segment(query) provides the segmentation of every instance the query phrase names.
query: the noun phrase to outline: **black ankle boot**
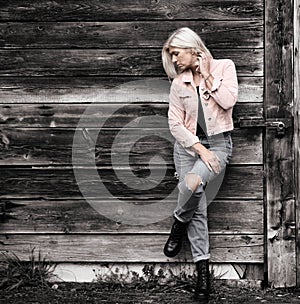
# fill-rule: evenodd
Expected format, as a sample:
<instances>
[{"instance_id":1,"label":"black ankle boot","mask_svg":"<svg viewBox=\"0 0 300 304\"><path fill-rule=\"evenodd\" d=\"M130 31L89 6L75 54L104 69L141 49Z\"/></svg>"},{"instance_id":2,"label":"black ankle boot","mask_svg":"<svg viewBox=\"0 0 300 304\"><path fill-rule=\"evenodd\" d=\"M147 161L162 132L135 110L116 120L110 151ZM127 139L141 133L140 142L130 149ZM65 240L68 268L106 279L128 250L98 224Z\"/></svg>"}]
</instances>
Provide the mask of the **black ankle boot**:
<instances>
[{"instance_id":1,"label":"black ankle boot","mask_svg":"<svg viewBox=\"0 0 300 304\"><path fill-rule=\"evenodd\" d=\"M196 261L197 279L195 293L195 299L200 300L208 300L210 291L210 283L209 264L209 260L201 260L197 262Z\"/></svg>"},{"instance_id":2,"label":"black ankle boot","mask_svg":"<svg viewBox=\"0 0 300 304\"><path fill-rule=\"evenodd\" d=\"M175 222L173 224L170 234L169 238L164 247L164 254L168 257L173 257L177 255L180 251L182 244L182 240L184 235L186 231L186 224L181 222L175 218Z\"/></svg>"}]
</instances>

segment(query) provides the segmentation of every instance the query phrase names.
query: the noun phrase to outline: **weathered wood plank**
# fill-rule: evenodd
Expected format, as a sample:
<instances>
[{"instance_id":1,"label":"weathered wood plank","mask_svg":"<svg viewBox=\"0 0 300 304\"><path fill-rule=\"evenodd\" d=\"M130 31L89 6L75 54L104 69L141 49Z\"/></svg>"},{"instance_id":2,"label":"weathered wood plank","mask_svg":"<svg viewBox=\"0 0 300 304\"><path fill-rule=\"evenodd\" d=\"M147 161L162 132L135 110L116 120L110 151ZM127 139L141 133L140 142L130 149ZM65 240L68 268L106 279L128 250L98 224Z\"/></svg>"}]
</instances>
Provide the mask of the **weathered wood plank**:
<instances>
[{"instance_id":1,"label":"weathered wood plank","mask_svg":"<svg viewBox=\"0 0 300 304\"><path fill-rule=\"evenodd\" d=\"M299 234L300 228L300 148L299 150L300 144L300 77L299 73L300 69L300 59L299 55L300 45L300 4L299 0L295 0L294 3L294 73L293 77L294 81L294 139L295 165L295 183L296 221L296 250L297 258L296 256L297 266L297 286L300 287L300 232Z\"/></svg>"},{"instance_id":2,"label":"weathered wood plank","mask_svg":"<svg viewBox=\"0 0 300 304\"><path fill-rule=\"evenodd\" d=\"M107 103L119 99L125 102L142 102L146 101L151 102L167 102L168 98L170 83L166 78L152 78L132 77L128 79L128 77L98 77L93 77L0 77L0 102L8 104L23 103L96 103L103 102ZM252 103L252 102L263 103L263 77L245 77L239 76L239 102Z\"/></svg>"},{"instance_id":3,"label":"weathered wood plank","mask_svg":"<svg viewBox=\"0 0 300 304\"><path fill-rule=\"evenodd\" d=\"M122 165L126 165L130 158L130 162L136 165L147 164L151 161L154 164L160 164L165 163L171 165L173 164L173 148L174 140L168 129L158 128L143 128L142 123L140 129L139 127L128 129L81 129L75 133L75 129L33 129L35 128L27 129L22 128L14 129L2 129L0 132L0 145L5 149L0 149L0 165L72 165L72 152L75 152L84 158L89 148L89 141L85 138L88 133L91 138L97 138L94 156L96 165L110 165L112 162L111 157L114 157L114 164ZM250 130L244 129L237 129L232 132L234 147L234 152L231 160L231 164L262 164L262 130L258 128L254 128ZM73 144L74 134L80 138L80 144Z\"/></svg>"},{"instance_id":4,"label":"weathered wood plank","mask_svg":"<svg viewBox=\"0 0 300 304\"><path fill-rule=\"evenodd\" d=\"M0 63L1 65L0 76L126 76L165 76L161 63L161 50L150 49L146 52L141 49L108 49L110 50L95 49L81 50L83 49L65 50L44 50L0 50ZM240 76L263 76L263 50L259 49L228 49L218 50L211 50L216 58L231 58L235 63Z\"/></svg>"},{"instance_id":5,"label":"weathered wood plank","mask_svg":"<svg viewBox=\"0 0 300 304\"><path fill-rule=\"evenodd\" d=\"M15 253L22 259L27 260L29 251L33 247L39 248L43 254L47 256L52 262L153 262L182 261L191 260L188 243L185 245L180 255L173 259L167 259L164 255L162 250L168 235L114 235L114 238L110 235L32 235L6 235L0 234L0 250L5 252L10 251ZM236 262L259 263L263 262L263 235L235 235L233 236L215 235L210 238L212 255L211 262Z\"/></svg>"},{"instance_id":6,"label":"weathered wood plank","mask_svg":"<svg viewBox=\"0 0 300 304\"><path fill-rule=\"evenodd\" d=\"M141 167L135 167L133 166L130 171L127 167L114 167L118 172L118 178L110 167L98 168L98 172L92 168L82 169L78 168L81 180L81 187L87 185L89 192L87 196L90 198L116 198L134 200L140 200L163 199L175 189L177 182L174 177L174 168L171 166L167 166L167 170L163 178L162 182L157 185L159 175L162 174L163 168L159 168L153 169L151 173L156 174L157 178L152 180L148 179L150 171L147 166ZM47 168L9 168L1 167L0 186L0 198L6 199L15 198L35 198L39 197L48 198L82 198L76 181L72 169L59 167ZM217 198L222 199L263 199L263 170L262 166L243 166L241 167L227 167L226 174L224 180L219 192ZM119 179L120 175L124 180L132 181L132 173L138 177L136 181L136 188L131 189ZM146 190L136 189L145 184L148 188L153 187L153 189ZM101 192L103 185L112 193L105 193ZM99 182L99 175L103 183Z\"/></svg>"},{"instance_id":7,"label":"weathered wood plank","mask_svg":"<svg viewBox=\"0 0 300 304\"><path fill-rule=\"evenodd\" d=\"M62 128L76 128L80 127L93 128L133 128L137 127L144 128L168 128L167 119L168 103L150 103L145 101L144 103L107 103L96 104L94 103L88 104L4 104L0 105L0 126L14 128ZM251 113L259 111L263 108L261 104L253 104L253 109L252 111L247 107ZM247 109L241 110L242 115ZM237 108L236 112L239 112ZM148 117L152 120L147 119Z\"/></svg>"},{"instance_id":8,"label":"weathered wood plank","mask_svg":"<svg viewBox=\"0 0 300 304\"><path fill-rule=\"evenodd\" d=\"M35 234L46 233L136 233L169 233L173 220L171 216L157 223L141 225L131 225L121 224L109 219L97 212L84 200L11 200L5 202L5 219L0 222L1 232L10 234L19 233L31 233ZM263 234L263 200L252 200L250 201L215 201L210 204L208 210L209 228L210 234ZM174 201L166 201L165 204L174 205ZM110 204L114 205L113 199Z\"/></svg>"},{"instance_id":9,"label":"weathered wood plank","mask_svg":"<svg viewBox=\"0 0 300 304\"><path fill-rule=\"evenodd\" d=\"M266 32L265 47L269 55L266 58L265 66L266 92L266 112L267 118L288 118L292 116L293 84L292 80L293 74L293 20L293 8L291 8L291 2L287 1L281 1L277 0L274 2L269 4L266 9Z\"/></svg>"},{"instance_id":10,"label":"weathered wood plank","mask_svg":"<svg viewBox=\"0 0 300 304\"><path fill-rule=\"evenodd\" d=\"M94 0L70 0L50 1L42 0L37 3L26 0L9 0L11 1L1 3L0 12L0 19L4 21L14 21L25 20L30 21L34 20L39 21L72 21L74 20L79 21L83 20L85 21L138 20L155 20L200 19L233 20L260 18L263 18L263 1L259 0L241 0L237 1L227 0L219 1L215 0L207 1L187 0L183 2L173 1L147 1L133 0L121 1L101 0L101 2Z\"/></svg>"},{"instance_id":11,"label":"weathered wood plank","mask_svg":"<svg viewBox=\"0 0 300 304\"><path fill-rule=\"evenodd\" d=\"M295 207L293 165L293 152L292 148L293 144L292 137L293 131L289 128L284 138L276 138L276 131L267 129L266 136L266 144L268 148L266 152L267 156L266 167L267 185L267 219L268 227L267 231L269 279L270 284L275 287L292 286L296 285L296 255L295 232Z\"/></svg>"},{"instance_id":12,"label":"weathered wood plank","mask_svg":"<svg viewBox=\"0 0 300 304\"><path fill-rule=\"evenodd\" d=\"M170 34L178 28L182 27L182 22L161 21L154 22L40 22L6 23L0 24L0 32L4 34L0 39L0 46L3 48L58 48L62 49L73 48L150 48L156 47L160 49ZM196 31L201 29L201 37L206 43L209 48L254 48L263 47L263 25L261 20L245 20L241 21L187 21L184 25Z\"/></svg>"},{"instance_id":13,"label":"weathered wood plank","mask_svg":"<svg viewBox=\"0 0 300 304\"><path fill-rule=\"evenodd\" d=\"M268 278L270 285L277 287L286 287L296 285L296 271L295 216L294 162L293 143L293 137L294 133L292 128L287 129L284 136L278 136L275 130L266 128L266 191L267 207L266 211L267 225ZM293 9L291 1L274 1L270 2L266 1L266 37L265 41L266 55L265 68L266 73L265 77L266 89L266 118L271 119L278 119L291 118L293 115L292 111L293 95L293 74L292 70L293 62Z\"/></svg>"},{"instance_id":14,"label":"weathered wood plank","mask_svg":"<svg viewBox=\"0 0 300 304\"><path fill-rule=\"evenodd\" d=\"M7 128L49 128L53 129L58 128L101 128L133 128L168 128L167 119L168 103L150 103L146 101L143 103L104 103L98 104L94 103L88 104L0 104L0 127L4 129ZM238 127L240 118L251 117L263 118L263 105L259 103L238 103L234 106L233 113L234 124Z\"/></svg>"}]
</instances>

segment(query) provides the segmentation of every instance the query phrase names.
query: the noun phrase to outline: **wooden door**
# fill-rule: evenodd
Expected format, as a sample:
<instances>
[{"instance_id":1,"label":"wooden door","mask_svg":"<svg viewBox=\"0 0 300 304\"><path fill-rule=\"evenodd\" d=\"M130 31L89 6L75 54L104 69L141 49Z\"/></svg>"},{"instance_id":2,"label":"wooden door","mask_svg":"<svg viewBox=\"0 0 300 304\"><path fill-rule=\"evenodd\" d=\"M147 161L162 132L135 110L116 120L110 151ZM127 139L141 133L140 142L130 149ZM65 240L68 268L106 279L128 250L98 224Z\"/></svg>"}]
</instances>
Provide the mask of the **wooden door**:
<instances>
[{"instance_id":1,"label":"wooden door","mask_svg":"<svg viewBox=\"0 0 300 304\"><path fill-rule=\"evenodd\" d=\"M297 285L300 286L300 248L299 229L300 215L299 210L300 206L299 202L300 202L300 148L300 62L299 58L300 42L300 0L295 0L294 3L294 117L295 127L294 132L295 138L294 136L295 164L295 187L296 209L296 246L297 253Z\"/></svg>"},{"instance_id":2,"label":"wooden door","mask_svg":"<svg viewBox=\"0 0 300 304\"><path fill-rule=\"evenodd\" d=\"M266 230L266 269L269 284L276 287L292 286L296 285L296 256L295 203L294 161L293 100L293 1L277 1L265 1L265 115L266 121L265 146L265 174L266 178L265 189L266 206L265 210Z\"/></svg>"}]
</instances>

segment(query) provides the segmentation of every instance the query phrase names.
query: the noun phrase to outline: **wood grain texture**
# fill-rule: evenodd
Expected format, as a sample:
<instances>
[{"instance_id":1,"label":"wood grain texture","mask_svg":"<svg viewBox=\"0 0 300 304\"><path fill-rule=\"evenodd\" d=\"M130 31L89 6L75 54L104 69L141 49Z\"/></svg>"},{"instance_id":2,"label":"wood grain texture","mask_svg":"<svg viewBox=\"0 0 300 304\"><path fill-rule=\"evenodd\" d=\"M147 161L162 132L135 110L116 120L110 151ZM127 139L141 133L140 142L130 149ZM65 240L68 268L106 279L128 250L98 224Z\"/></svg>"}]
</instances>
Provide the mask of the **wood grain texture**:
<instances>
[{"instance_id":1,"label":"wood grain texture","mask_svg":"<svg viewBox=\"0 0 300 304\"><path fill-rule=\"evenodd\" d=\"M0 104L0 127L4 129L9 128L49 128L53 129L58 128L124 128L168 128L167 117L168 103L157 102L155 103L145 101L144 103L124 102L117 103L65 104ZM239 119L254 117L261 119L263 118L263 105L259 103L238 103L234 106L233 113L233 119L236 127L239 127Z\"/></svg>"},{"instance_id":2,"label":"wood grain texture","mask_svg":"<svg viewBox=\"0 0 300 304\"><path fill-rule=\"evenodd\" d=\"M0 76L99 76L165 76L161 62L161 50L150 49L146 51L139 49L118 49L100 50L91 49L85 50L81 49L65 50L41 49L37 50L0 50L0 63L1 65ZM263 76L263 51L260 49L227 49L221 50L213 49L212 52L215 58L231 58L235 63L239 76Z\"/></svg>"},{"instance_id":3,"label":"wood grain texture","mask_svg":"<svg viewBox=\"0 0 300 304\"><path fill-rule=\"evenodd\" d=\"M266 29L265 48L269 55L266 56L265 69L266 89L265 87L266 107L266 112L267 118L275 118L292 117L292 110L293 90L292 85L293 69L292 71L293 63L293 7L290 1L273 1L273 3L268 4L266 8Z\"/></svg>"},{"instance_id":4,"label":"wood grain texture","mask_svg":"<svg viewBox=\"0 0 300 304\"><path fill-rule=\"evenodd\" d=\"M22 20L33 21L56 21L60 20L65 21L96 21L100 20L105 21L136 20L149 20L204 19L227 20L239 20L243 18L247 19L263 17L263 0L241 0L237 1L227 0L219 1L215 0L211 1L205 1L187 0L182 2L161 0L155 1L141 0L128 0L120 2L118 1L102 0L100 4L98 0L69 0L49 1L43 0L37 3L27 0L10 0L9 2L1 4L0 11L0 18L4 21L17 21Z\"/></svg>"},{"instance_id":5,"label":"wood grain texture","mask_svg":"<svg viewBox=\"0 0 300 304\"><path fill-rule=\"evenodd\" d=\"M84 129L80 128L75 134L75 129L45 128L41 129L31 128L19 128L1 129L0 134L0 154L0 165L28 166L31 165L72 165L72 151L84 158L89 151L89 141L86 137L96 138L96 142L93 157L97 166L111 165L112 161L110 157L114 157L114 164L125 165L130 161L131 164L142 165L151 162L158 165L165 163L171 165L173 164L173 149L174 139L167 128L145 127L140 122L140 127L117 129ZM254 128L250 130L244 129L237 129L232 132L232 136L234 144L234 152L230 164L262 164L263 161L262 156L263 152L262 145L262 130L259 128ZM76 143L72 143L75 135L80 138ZM157 124L162 124L161 120L157 120ZM151 122L155 124L155 120L151 119Z\"/></svg>"},{"instance_id":6,"label":"wood grain texture","mask_svg":"<svg viewBox=\"0 0 300 304\"><path fill-rule=\"evenodd\" d=\"M24 103L33 103L37 104L44 103L95 103L104 102L106 103L119 101L130 102L134 101L137 102L167 102L170 85L169 81L165 78L151 77L153 78L144 77L102 77L96 76L94 77L0 77L0 102L5 104ZM263 77L244 77L240 76L238 79L239 83L239 94L238 101L241 103L263 103Z\"/></svg>"},{"instance_id":7,"label":"wood grain texture","mask_svg":"<svg viewBox=\"0 0 300 304\"><path fill-rule=\"evenodd\" d=\"M295 200L294 177L294 164L293 139L294 133L293 128L288 128L283 136L279 136L274 129L266 128L266 191L267 207L266 211L267 227L268 278L270 285L277 287L292 286L296 286L296 256L295 233ZM266 86L266 118L271 119L282 119L292 117L293 92L292 88L293 82L292 62L293 52L293 11L292 2L288 1L273 1L273 3L266 1L266 31L265 46L267 55L265 64L266 68L265 80Z\"/></svg>"},{"instance_id":8,"label":"wood grain texture","mask_svg":"<svg viewBox=\"0 0 300 304\"><path fill-rule=\"evenodd\" d=\"M166 258L163 253L163 247L169 235L113 235L72 235L16 235L0 235L0 251L11 251L18 255L21 259L27 260L30 247L34 247L39 248L44 255L51 257L51 261L56 262L109 262L149 262L186 261L190 261L191 257L188 244L185 244L182 251L178 257L171 259ZM219 236L215 235L210 237L212 259L211 257L211 262L236 262L259 263L263 262L263 235L245 235Z\"/></svg>"},{"instance_id":9,"label":"wood grain texture","mask_svg":"<svg viewBox=\"0 0 300 304\"><path fill-rule=\"evenodd\" d=\"M276 131L267 129L266 139L267 149L266 153L267 155L266 167L267 179L267 219L268 227L267 231L268 241L268 252L269 282L274 286L279 287L283 287L283 285L292 286L296 285L296 258L295 235L295 207L293 165L293 154L292 145L293 132L290 128L283 138L276 138Z\"/></svg>"},{"instance_id":10,"label":"wood grain texture","mask_svg":"<svg viewBox=\"0 0 300 304\"><path fill-rule=\"evenodd\" d=\"M167 218L156 223L140 225L131 225L116 222L102 215L96 211L84 200L26 200L11 200L3 201L5 204L5 218L1 221L0 225L2 233L10 234L19 233L35 234L76 233L88 234L91 233L127 233L146 234L169 233L173 220L171 215ZM217 201L210 203L208 211L209 229L210 234L224 234L228 235L233 234L263 234L263 200ZM166 201L165 204L174 205L174 201ZM113 198L110 204L114 204Z\"/></svg>"},{"instance_id":11,"label":"wood grain texture","mask_svg":"<svg viewBox=\"0 0 300 304\"><path fill-rule=\"evenodd\" d=\"M299 73L300 69L300 59L299 55L300 45L300 4L299 0L295 0L294 3L294 73L293 77L294 83L294 142L295 164L295 183L296 221L296 250L297 258L296 256L297 266L297 277L300 278L300 236L299 232L300 226L300 148L300 101L300 77ZM300 286L300 281L298 278L297 281L297 286Z\"/></svg>"},{"instance_id":12,"label":"wood grain texture","mask_svg":"<svg viewBox=\"0 0 300 304\"><path fill-rule=\"evenodd\" d=\"M127 208L116 209L120 201L134 209L163 201L165 205L159 211L173 210L177 195L172 156L172 144L164 139L169 131L166 122L170 84L162 68L160 52L162 45L172 31L184 25L190 27L200 34L216 58L231 58L236 64L239 82L239 101L234 110L235 131L233 137L235 147L233 157L225 176L211 184L213 188L223 183L216 199L209 206L209 217L212 263L264 263L263 201L264 197L263 132L260 128L238 129L238 120L243 117L264 117L263 105L264 91L264 2L260 0L216 0L204 1L128 0L122 1L70 0L44 1L12 0L0 5L0 151L0 200L1 206L0 233L0 251L12 251L22 259L27 259L30 248L37 247L54 262L93 262L134 263L191 261L189 246L185 241L183 253L176 259L168 259L161 253L172 223L171 211L167 215L165 220L145 225L129 225L116 216L113 221L96 212L83 197L107 204L109 209L117 213ZM89 143L101 121L105 123L96 140L96 151L85 152L80 144L74 147L73 136L80 119L83 143ZM79 161L72 162L72 148L81 152ZM112 139L119 134L117 147L112 150ZM158 212L154 209L151 214L142 214L142 221ZM111 155L121 157L111 164ZM148 165L153 156L161 156L152 160L151 171ZM83 194L79 190L87 186L88 192ZM143 123L145 117L151 117L150 121ZM92 112L85 112L88 104ZM129 148L129 162L125 157ZM112 111L117 105L117 112Z\"/></svg>"},{"instance_id":13,"label":"wood grain texture","mask_svg":"<svg viewBox=\"0 0 300 304\"><path fill-rule=\"evenodd\" d=\"M35 198L39 197L48 198L82 198L78 186L71 168L56 167L42 168L34 167L33 169L25 168L2 168L0 180L0 197L4 199L15 198ZM122 182L109 167L98 168L98 171L91 169L78 169L81 177L81 181L87 185L89 190L88 198L103 198L105 199L113 197L133 201L157 199L163 199L175 189L177 181L174 177L174 168L168 165L166 174L160 184L156 186L156 181L146 180L150 172L148 167L135 167L133 166L130 171L127 167L118 167L118 172L125 180L131 177L133 172L139 179L139 183L143 183L148 182L147 186L155 188L148 190L128 189L127 185ZM220 199L262 199L263 195L263 172L261 166L244 166L240 167L228 167L226 173L223 184L217 196ZM102 184L112 193L109 194L100 191ZM153 173L161 174L162 168L156 168ZM98 184L99 175L103 183Z\"/></svg>"},{"instance_id":14,"label":"wood grain texture","mask_svg":"<svg viewBox=\"0 0 300 304\"><path fill-rule=\"evenodd\" d=\"M3 34L0 40L0 46L3 48L38 48L42 49L53 48L65 49L74 48L98 48L102 49L119 48L161 48L171 33L182 26L182 21L175 22L161 21L154 22L99 22L30 22L6 23L0 24L0 30ZM199 33L209 48L263 48L263 25L261 20L223 21L199 21L187 21L184 25Z\"/></svg>"}]
</instances>

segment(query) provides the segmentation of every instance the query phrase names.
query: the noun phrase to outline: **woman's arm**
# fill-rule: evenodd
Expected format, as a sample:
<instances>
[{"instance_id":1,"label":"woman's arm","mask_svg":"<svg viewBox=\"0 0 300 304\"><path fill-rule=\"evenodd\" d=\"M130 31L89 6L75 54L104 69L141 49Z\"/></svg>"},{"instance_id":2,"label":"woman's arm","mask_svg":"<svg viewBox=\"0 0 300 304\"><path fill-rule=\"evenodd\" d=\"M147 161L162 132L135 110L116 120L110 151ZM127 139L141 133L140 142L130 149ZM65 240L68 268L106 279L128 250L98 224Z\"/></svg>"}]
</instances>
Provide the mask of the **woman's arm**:
<instances>
[{"instance_id":1,"label":"woman's arm","mask_svg":"<svg viewBox=\"0 0 300 304\"><path fill-rule=\"evenodd\" d=\"M203 75L207 89L206 95L211 96L223 109L227 110L233 107L237 101L238 93L238 84L236 70L233 61L229 59L225 61L225 64L222 77L216 76L215 77L211 74Z\"/></svg>"},{"instance_id":2,"label":"woman's arm","mask_svg":"<svg viewBox=\"0 0 300 304\"><path fill-rule=\"evenodd\" d=\"M210 171L213 171L218 174L221 170L220 161L216 154L208 149L200 143L195 143L191 148L191 150L197 153L200 157L202 161L203 161Z\"/></svg>"},{"instance_id":3,"label":"woman's arm","mask_svg":"<svg viewBox=\"0 0 300 304\"><path fill-rule=\"evenodd\" d=\"M168 120L170 131L176 140L185 148L189 148L199 141L199 138L190 131L185 127L185 119L186 115L190 115L185 111L182 101L178 96L174 83L175 79L171 86L169 98Z\"/></svg>"}]
</instances>

